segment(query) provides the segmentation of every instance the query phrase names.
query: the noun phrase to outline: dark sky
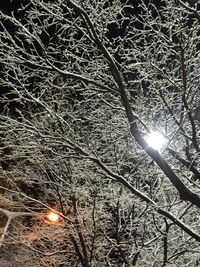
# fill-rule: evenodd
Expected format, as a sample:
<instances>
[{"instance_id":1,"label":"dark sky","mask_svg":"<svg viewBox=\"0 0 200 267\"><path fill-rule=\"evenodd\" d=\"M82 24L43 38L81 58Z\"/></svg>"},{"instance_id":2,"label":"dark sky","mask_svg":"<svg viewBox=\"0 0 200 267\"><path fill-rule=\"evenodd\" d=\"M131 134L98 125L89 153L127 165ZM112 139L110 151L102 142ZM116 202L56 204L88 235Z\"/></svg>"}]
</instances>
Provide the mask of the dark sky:
<instances>
[{"instance_id":1,"label":"dark sky","mask_svg":"<svg viewBox=\"0 0 200 267\"><path fill-rule=\"evenodd\" d=\"M11 10L13 10L17 8L18 7L19 7L21 0L0 0L0 10L7 14L9 14Z\"/></svg>"},{"instance_id":2,"label":"dark sky","mask_svg":"<svg viewBox=\"0 0 200 267\"><path fill-rule=\"evenodd\" d=\"M4 12L8 12L11 8L12 5L9 0L0 0L0 10Z\"/></svg>"}]
</instances>

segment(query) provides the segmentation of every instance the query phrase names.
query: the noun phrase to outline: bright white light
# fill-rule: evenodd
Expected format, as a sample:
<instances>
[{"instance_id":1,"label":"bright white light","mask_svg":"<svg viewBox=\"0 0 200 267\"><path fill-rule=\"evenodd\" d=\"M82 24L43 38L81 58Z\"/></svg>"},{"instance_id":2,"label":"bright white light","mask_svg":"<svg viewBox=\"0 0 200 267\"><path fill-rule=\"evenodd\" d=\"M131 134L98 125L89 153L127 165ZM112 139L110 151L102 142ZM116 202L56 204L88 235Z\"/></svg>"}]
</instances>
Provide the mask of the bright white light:
<instances>
[{"instance_id":1,"label":"bright white light","mask_svg":"<svg viewBox=\"0 0 200 267\"><path fill-rule=\"evenodd\" d=\"M50 222L55 223L59 221L59 215L56 213L52 211L48 213L47 218L48 218Z\"/></svg>"},{"instance_id":2,"label":"bright white light","mask_svg":"<svg viewBox=\"0 0 200 267\"><path fill-rule=\"evenodd\" d=\"M145 139L149 146L156 150L160 151L163 147L165 145L166 141L165 137L160 133L155 131L151 131L147 136Z\"/></svg>"},{"instance_id":3,"label":"bright white light","mask_svg":"<svg viewBox=\"0 0 200 267\"><path fill-rule=\"evenodd\" d=\"M49 224L55 224L59 223L61 217L54 211L49 211L44 217L44 221Z\"/></svg>"}]
</instances>

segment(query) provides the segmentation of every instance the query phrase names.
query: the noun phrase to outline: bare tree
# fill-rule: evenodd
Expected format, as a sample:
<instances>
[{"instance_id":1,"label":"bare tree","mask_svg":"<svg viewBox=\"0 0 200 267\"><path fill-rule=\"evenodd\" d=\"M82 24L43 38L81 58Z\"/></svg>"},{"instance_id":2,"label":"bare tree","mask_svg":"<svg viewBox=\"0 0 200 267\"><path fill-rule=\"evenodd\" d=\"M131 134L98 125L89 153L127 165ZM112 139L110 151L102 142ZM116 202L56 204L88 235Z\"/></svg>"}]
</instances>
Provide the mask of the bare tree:
<instances>
[{"instance_id":1,"label":"bare tree","mask_svg":"<svg viewBox=\"0 0 200 267\"><path fill-rule=\"evenodd\" d=\"M46 226L41 220L32 218L32 227L25 231L27 222L22 220L12 229L4 228L1 241L18 243L32 251L35 260L41 254L45 257L57 257L51 262L51 266L171 266L198 266L200 233L198 213L200 206L199 183L200 179L199 162L199 55L199 4L192 1L141 1L134 4L130 1L80 1L62 0L50 1L26 0L9 13L1 12L0 52L2 93L0 99L2 113L0 119L2 182L0 187L2 198L19 203L15 206L1 203L1 208L9 214L46 214L48 209L55 209L62 218L62 223L56 226L61 235L53 242L56 235L50 234L45 244L39 234L51 229L52 225ZM156 134L156 141L148 138L151 134ZM159 137L163 142L162 147L158 147ZM40 266L50 263L44 260ZM35 238L25 240L35 234Z\"/></svg>"}]
</instances>

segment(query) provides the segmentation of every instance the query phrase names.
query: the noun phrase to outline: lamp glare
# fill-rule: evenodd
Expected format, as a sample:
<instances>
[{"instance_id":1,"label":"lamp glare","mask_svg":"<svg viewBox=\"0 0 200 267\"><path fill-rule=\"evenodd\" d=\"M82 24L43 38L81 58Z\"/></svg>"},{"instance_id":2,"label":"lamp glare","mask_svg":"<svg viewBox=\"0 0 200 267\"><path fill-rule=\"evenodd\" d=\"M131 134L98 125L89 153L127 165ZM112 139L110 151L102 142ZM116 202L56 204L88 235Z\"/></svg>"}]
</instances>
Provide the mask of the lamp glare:
<instances>
[{"instance_id":1,"label":"lamp glare","mask_svg":"<svg viewBox=\"0 0 200 267\"><path fill-rule=\"evenodd\" d=\"M160 151L163 147L165 145L166 141L164 137L161 133L155 131L151 131L147 136L146 138L146 142L147 142L149 146L158 151Z\"/></svg>"}]
</instances>

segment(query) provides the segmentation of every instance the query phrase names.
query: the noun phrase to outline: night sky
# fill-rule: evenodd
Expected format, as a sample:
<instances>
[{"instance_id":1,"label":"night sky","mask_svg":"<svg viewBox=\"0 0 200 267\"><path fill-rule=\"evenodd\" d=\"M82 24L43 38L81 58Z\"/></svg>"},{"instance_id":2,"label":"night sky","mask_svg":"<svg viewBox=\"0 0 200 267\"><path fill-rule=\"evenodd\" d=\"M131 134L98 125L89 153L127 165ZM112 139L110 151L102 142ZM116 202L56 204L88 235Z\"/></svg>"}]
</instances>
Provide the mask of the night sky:
<instances>
[{"instance_id":1,"label":"night sky","mask_svg":"<svg viewBox=\"0 0 200 267\"><path fill-rule=\"evenodd\" d=\"M0 3L0 10L4 12L5 13L9 13L10 10L14 8L13 7L17 6L16 5L16 1L10 2L12 1L6 0L1 0Z\"/></svg>"}]
</instances>

